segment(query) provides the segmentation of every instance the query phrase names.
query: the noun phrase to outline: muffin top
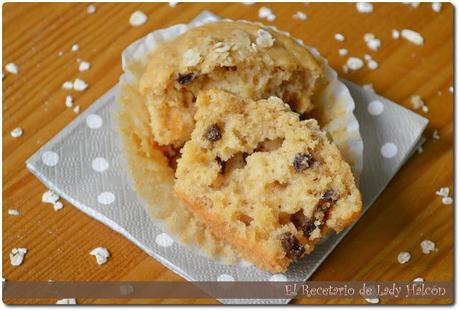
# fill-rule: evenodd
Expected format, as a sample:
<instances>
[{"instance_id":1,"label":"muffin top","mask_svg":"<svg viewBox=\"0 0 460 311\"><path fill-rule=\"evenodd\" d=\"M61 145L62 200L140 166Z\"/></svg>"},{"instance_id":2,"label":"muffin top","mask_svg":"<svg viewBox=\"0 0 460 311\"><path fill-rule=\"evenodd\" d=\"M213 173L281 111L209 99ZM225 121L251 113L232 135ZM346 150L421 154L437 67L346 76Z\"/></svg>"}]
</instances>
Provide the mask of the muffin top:
<instances>
[{"instance_id":1,"label":"muffin top","mask_svg":"<svg viewBox=\"0 0 460 311\"><path fill-rule=\"evenodd\" d=\"M236 22L223 21L208 24L189 30L171 41L165 43L152 52L148 66L140 81L139 90L149 111L154 139L161 145L173 145L180 148L189 138L194 125L195 102L199 92L211 89L219 89L254 100L265 99L271 96L277 96L290 105L293 110L299 113L304 113L313 109L311 98L323 73L321 64L307 49L290 37L262 26L246 22Z\"/></svg>"}]
</instances>

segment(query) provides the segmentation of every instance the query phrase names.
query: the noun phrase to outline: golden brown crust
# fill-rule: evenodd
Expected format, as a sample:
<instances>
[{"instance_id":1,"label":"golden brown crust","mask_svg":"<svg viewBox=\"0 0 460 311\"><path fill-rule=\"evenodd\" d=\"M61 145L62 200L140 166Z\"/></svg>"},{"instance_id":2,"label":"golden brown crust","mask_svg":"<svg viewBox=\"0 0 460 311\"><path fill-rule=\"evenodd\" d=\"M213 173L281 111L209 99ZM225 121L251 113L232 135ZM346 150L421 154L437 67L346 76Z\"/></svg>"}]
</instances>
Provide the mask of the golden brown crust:
<instances>
[{"instance_id":1,"label":"golden brown crust","mask_svg":"<svg viewBox=\"0 0 460 311\"><path fill-rule=\"evenodd\" d=\"M206 212L207 205L202 202L197 201L181 192L176 191L177 195L187 206L213 233L224 241L231 244L243 258L253 263L260 269L274 273L285 272L290 262L285 256L279 260L274 260L273 258L266 256L266 250L260 245L249 243L245 240L241 239L234 239L238 236L238 232L233 228L228 226L219 217L215 217L215 215Z\"/></svg>"}]
</instances>

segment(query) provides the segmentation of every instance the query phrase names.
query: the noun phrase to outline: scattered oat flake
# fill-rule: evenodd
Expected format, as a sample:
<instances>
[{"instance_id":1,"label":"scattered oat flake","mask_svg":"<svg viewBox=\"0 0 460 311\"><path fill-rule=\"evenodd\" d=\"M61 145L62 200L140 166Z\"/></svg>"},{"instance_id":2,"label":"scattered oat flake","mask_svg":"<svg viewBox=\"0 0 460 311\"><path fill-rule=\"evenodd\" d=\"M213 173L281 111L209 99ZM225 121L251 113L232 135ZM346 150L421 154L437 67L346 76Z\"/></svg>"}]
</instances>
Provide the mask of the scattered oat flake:
<instances>
[{"instance_id":1,"label":"scattered oat flake","mask_svg":"<svg viewBox=\"0 0 460 311\"><path fill-rule=\"evenodd\" d=\"M438 130L434 130L432 136L432 138L435 140L439 140L440 138L440 134L439 136Z\"/></svg>"},{"instance_id":2,"label":"scattered oat flake","mask_svg":"<svg viewBox=\"0 0 460 311\"><path fill-rule=\"evenodd\" d=\"M453 198L451 197L445 196L447 197L443 197L442 200L441 200L444 205L449 205L453 204Z\"/></svg>"},{"instance_id":3,"label":"scattered oat flake","mask_svg":"<svg viewBox=\"0 0 460 311\"><path fill-rule=\"evenodd\" d=\"M380 48L381 44L381 41L372 33L366 33L364 36L364 40L369 48L372 50L376 51Z\"/></svg>"},{"instance_id":4,"label":"scattered oat flake","mask_svg":"<svg viewBox=\"0 0 460 311\"><path fill-rule=\"evenodd\" d=\"M449 92L452 93L453 93L453 86L450 86L449 88Z\"/></svg>"},{"instance_id":5,"label":"scattered oat flake","mask_svg":"<svg viewBox=\"0 0 460 311\"><path fill-rule=\"evenodd\" d=\"M8 215L15 216L19 216L20 214L18 210L16 209L8 209Z\"/></svg>"},{"instance_id":6,"label":"scattered oat flake","mask_svg":"<svg viewBox=\"0 0 460 311\"><path fill-rule=\"evenodd\" d=\"M273 46L275 40L269 32L263 29L259 29L257 32L256 45L261 48L269 48Z\"/></svg>"},{"instance_id":7,"label":"scattered oat flake","mask_svg":"<svg viewBox=\"0 0 460 311\"><path fill-rule=\"evenodd\" d=\"M365 298L366 301L371 304L378 304L380 301L380 299L378 298Z\"/></svg>"},{"instance_id":8,"label":"scattered oat flake","mask_svg":"<svg viewBox=\"0 0 460 311\"><path fill-rule=\"evenodd\" d=\"M414 279L413 282L419 283L423 283L424 281L424 279L420 277L418 277Z\"/></svg>"},{"instance_id":9,"label":"scattered oat flake","mask_svg":"<svg viewBox=\"0 0 460 311\"><path fill-rule=\"evenodd\" d=\"M65 102L65 106L68 108L71 108L73 105L73 97L71 95L67 95L66 98Z\"/></svg>"},{"instance_id":10,"label":"scattered oat flake","mask_svg":"<svg viewBox=\"0 0 460 311\"><path fill-rule=\"evenodd\" d=\"M17 74L19 73L19 69L18 65L17 65L14 63L8 63L7 65L6 63L5 70L8 72L12 74Z\"/></svg>"},{"instance_id":11,"label":"scattered oat flake","mask_svg":"<svg viewBox=\"0 0 460 311\"><path fill-rule=\"evenodd\" d=\"M397 259L400 264L404 264L410 261L411 257L411 254L408 252L401 252L400 254L399 252Z\"/></svg>"},{"instance_id":12,"label":"scattered oat flake","mask_svg":"<svg viewBox=\"0 0 460 311\"><path fill-rule=\"evenodd\" d=\"M168 4L170 7L174 7L179 3L177 2L168 2Z\"/></svg>"},{"instance_id":13,"label":"scattered oat flake","mask_svg":"<svg viewBox=\"0 0 460 311\"><path fill-rule=\"evenodd\" d=\"M353 71L358 70L362 68L364 64L363 60L357 57L349 57L346 63L347 68Z\"/></svg>"},{"instance_id":14,"label":"scattered oat flake","mask_svg":"<svg viewBox=\"0 0 460 311\"><path fill-rule=\"evenodd\" d=\"M412 105L413 109L422 109L422 111L427 112L428 112L428 108L420 95L413 95L410 97L410 101Z\"/></svg>"},{"instance_id":15,"label":"scattered oat flake","mask_svg":"<svg viewBox=\"0 0 460 311\"><path fill-rule=\"evenodd\" d=\"M79 71L82 72L89 70L91 65L90 63L85 61L81 61L79 64Z\"/></svg>"},{"instance_id":16,"label":"scattered oat flake","mask_svg":"<svg viewBox=\"0 0 460 311\"><path fill-rule=\"evenodd\" d=\"M360 3L356 3L356 7L358 12L363 13L369 13L373 12L373 5L371 3L365 2L358 2Z\"/></svg>"},{"instance_id":17,"label":"scattered oat flake","mask_svg":"<svg viewBox=\"0 0 460 311\"><path fill-rule=\"evenodd\" d=\"M10 262L12 266L20 266L23 262L25 255L27 252L27 248L13 248L10 253L9 255L10 259Z\"/></svg>"},{"instance_id":18,"label":"scattered oat flake","mask_svg":"<svg viewBox=\"0 0 460 311\"><path fill-rule=\"evenodd\" d=\"M378 68L378 64L375 60L371 59L372 60L369 60L367 64L368 68L372 70L376 70Z\"/></svg>"},{"instance_id":19,"label":"scattered oat flake","mask_svg":"<svg viewBox=\"0 0 460 311\"><path fill-rule=\"evenodd\" d=\"M73 89L77 91L83 91L87 89L88 85L86 82L78 78L74 80L73 85Z\"/></svg>"},{"instance_id":20,"label":"scattered oat flake","mask_svg":"<svg viewBox=\"0 0 460 311\"><path fill-rule=\"evenodd\" d=\"M51 190L47 190L49 191L44 192L42 196L42 202L47 203L55 204L60 198L58 194L57 194Z\"/></svg>"},{"instance_id":21,"label":"scattered oat flake","mask_svg":"<svg viewBox=\"0 0 460 311\"><path fill-rule=\"evenodd\" d=\"M23 131L22 129L18 127L18 128L13 129L10 133L13 138L17 138L23 135Z\"/></svg>"},{"instance_id":22,"label":"scattered oat flake","mask_svg":"<svg viewBox=\"0 0 460 311\"><path fill-rule=\"evenodd\" d=\"M92 5L88 5L87 9L87 13L90 14L94 14L96 11L96 6L91 4Z\"/></svg>"},{"instance_id":23,"label":"scattered oat flake","mask_svg":"<svg viewBox=\"0 0 460 311\"><path fill-rule=\"evenodd\" d=\"M335 40L341 42L343 42L345 40L345 36L343 34L339 33L335 33L334 36Z\"/></svg>"},{"instance_id":24,"label":"scattered oat flake","mask_svg":"<svg viewBox=\"0 0 460 311\"><path fill-rule=\"evenodd\" d=\"M63 207L63 203L60 201L56 201L58 202L54 203L53 207L55 211L58 211L62 209Z\"/></svg>"},{"instance_id":25,"label":"scattered oat flake","mask_svg":"<svg viewBox=\"0 0 460 311\"><path fill-rule=\"evenodd\" d=\"M392 38L395 39L395 40L400 38L400 31L396 29L393 29L392 32Z\"/></svg>"},{"instance_id":26,"label":"scattered oat flake","mask_svg":"<svg viewBox=\"0 0 460 311\"><path fill-rule=\"evenodd\" d=\"M415 31L408 29L403 29L401 32L401 36L408 41L416 45L422 45L424 44L424 40L423 36L419 33Z\"/></svg>"},{"instance_id":27,"label":"scattered oat flake","mask_svg":"<svg viewBox=\"0 0 460 311\"><path fill-rule=\"evenodd\" d=\"M449 187L441 187L437 192L436 190L436 195L443 197L447 197L448 196L450 191Z\"/></svg>"},{"instance_id":28,"label":"scattered oat flake","mask_svg":"<svg viewBox=\"0 0 460 311\"><path fill-rule=\"evenodd\" d=\"M132 13L129 19L129 23L133 26L135 27L140 26L146 23L148 18L146 14L139 10Z\"/></svg>"},{"instance_id":29,"label":"scattered oat flake","mask_svg":"<svg viewBox=\"0 0 460 311\"><path fill-rule=\"evenodd\" d=\"M59 300L55 303L57 304L62 305L73 305L77 304L77 302L75 298L64 298Z\"/></svg>"},{"instance_id":30,"label":"scattered oat flake","mask_svg":"<svg viewBox=\"0 0 460 311\"><path fill-rule=\"evenodd\" d=\"M435 12L441 12L442 8L442 3L440 2L433 2L432 5L432 10Z\"/></svg>"},{"instance_id":31,"label":"scattered oat flake","mask_svg":"<svg viewBox=\"0 0 460 311\"><path fill-rule=\"evenodd\" d=\"M295 19L302 20L307 20L308 16L304 12L298 11L293 15L294 20Z\"/></svg>"},{"instance_id":32,"label":"scattered oat flake","mask_svg":"<svg viewBox=\"0 0 460 311\"><path fill-rule=\"evenodd\" d=\"M110 256L110 254L107 248L101 247L97 247L90 252L90 255L92 255L96 257L97 264L100 265L105 264Z\"/></svg>"},{"instance_id":33,"label":"scattered oat flake","mask_svg":"<svg viewBox=\"0 0 460 311\"><path fill-rule=\"evenodd\" d=\"M79 106L75 106L73 109L74 112L78 114L80 111L80 107Z\"/></svg>"},{"instance_id":34,"label":"scattered oat flake","mask_svg":"<svg viewBox=\"0 0 460 311\"><path fill-rule=\"evenodd\" d=\"M63 56L64 52L63 51L59 51L58 54L59 57Z\"/></svg>"},{"instance_id":35,"label":"scattered oat flake","mask_svg":"<svg viewBox=\"0 0 460 311\"><path fill-rule=\"evenodd\" d=\"M277 18L276 17L271 9L266 7L261 7L258 12L259 19L260 18L265 19L269 21L273 21Z\"/></svg>"},{"instance_id":36,"label":"scattered oat flake","mask_svg":"<svg viewBox=\"0 0 460 311\"><path fill-rule=\"evenodd\" d=\"M79 45L78 44L74 44L73 46L72 44L71 51L75 52L79 50Z\"/></svg>"},{"instance_id":37,"label":"scattered oat flake","mask_svg":"<svg viewBox=\"0 0 460 311\"><path fill-rule=\"evenodd\" d=\"M435 243L433 241L429 240L425 240L420 243L420 244L422 251L423 254L428 254L434 251L435 251L436 247Z\"/></svg>"},{"instance_id":38,"label":"scattered oat flake","mask_svg":"<svg viewBox=\"0 0 460 311\"><path fill-rule=\"evenodd\" d=\"M68 90L73 89L73 83L70 81L65 81L62 86L62 88Z\"/></svg>"},{"instance_id":39,"label":"scattered oat flake","mask_svg":"<svg viewBox=\"0 0 460 311\"><path fill-rule=\"evenodd\" d=\"M340 56L344 56L348 54L348 50L344 48L340 48L338 51L338 52Z\"/></svg>"}]
</instances>

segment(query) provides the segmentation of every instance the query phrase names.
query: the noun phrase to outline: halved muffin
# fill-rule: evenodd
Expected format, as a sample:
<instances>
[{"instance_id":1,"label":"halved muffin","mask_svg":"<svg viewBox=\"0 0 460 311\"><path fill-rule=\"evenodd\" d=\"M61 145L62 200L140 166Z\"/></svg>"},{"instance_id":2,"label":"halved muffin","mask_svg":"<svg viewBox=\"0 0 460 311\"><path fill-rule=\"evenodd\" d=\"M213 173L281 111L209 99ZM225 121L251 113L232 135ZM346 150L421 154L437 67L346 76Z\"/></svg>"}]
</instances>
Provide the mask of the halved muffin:
<instances>
[{"instance_id":1,"label":"halved muffin","mask_svg":"<svg viewBox=\"0 0 460 311\"><path fill-rule=\"evenodd\" d=\"M240 255L264 270L275 272L285 271L289 265L313 250L315 244L332 229L338 232L351 223L359 216L362 206L360 193L356 186L350 167L343 159L337 147L330 142L315 120L299 120L299 114L291 111L290 107L277 97L271 97L266 100L255 101L217 90L210 90L199 94L196 103L195 125L191 140L186 143L181 151L182 155L177 164L175 190L179 197L196 216L215 234L234 247Z\"/></svg>"}]
</instances>

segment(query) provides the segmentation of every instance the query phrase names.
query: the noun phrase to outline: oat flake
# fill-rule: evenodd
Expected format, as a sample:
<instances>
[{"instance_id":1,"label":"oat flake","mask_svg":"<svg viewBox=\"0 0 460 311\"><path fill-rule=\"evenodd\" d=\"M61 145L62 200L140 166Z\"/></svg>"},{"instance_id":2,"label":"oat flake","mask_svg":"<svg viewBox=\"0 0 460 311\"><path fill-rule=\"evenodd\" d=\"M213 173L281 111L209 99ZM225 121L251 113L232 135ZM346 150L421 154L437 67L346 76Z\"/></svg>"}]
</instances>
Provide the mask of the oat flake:
<instances>
[{"instance_id":1,"label":"oat flake","mask_svg":"<svg viewBox=\"0 0 460 311\"><path fill-rule=\"evenodd\" d=\"M129 23L133 26L135 27L140 26L146 23L148 18L142 11L139 10L132 13L129 19Z\"/></svg>"},{"instance_id":2,"label":"oat flake","mask_svg":"<svg viewBox=\"0 0 460 311\"><path fill-rule=\"evenodd\" d=\"M77 304L77 302L75 298L63 298L65 299L61 299L56 302L56 304L63 305L73 305Z\"/></svg>"},{"instance_id":3,"label":"oat flake","mask_svg":"<svg viewBox=\"0 0 460 311\"><path fill-rule=\"evenodd\" d=\"M19 72L19 67L14 63L8 63L7 65L6 63L5 70L8 72L12 74L18 74Z\"/></svg>"},{"instance_id":4,"label":"oat flake","mask_svg":"<svg viewBox=\"0 0 460 311\"><path fill-rule=\"evenodd\" d=\"M85 61L81 61L79 65L79 71L82 72L86 71L90 69L91 65L90 63Z\"/></svg>"},{"instance_id":5,"label":"oat flake","mask_svg":"<svg viewBox=\"0 0 460 311\"><path fill-rule=\"evenodd\" d=\"M65 106L68 108L71 108L73 105L73 97L71 95L67 95L66 98L65 102Z\"/></svg>"},{"instance_id":6,"label":"oat flake","mask_svg":"<svg viewBox=\"0 0 460 311\"><path fill-rule=\"evenodd\" d=\"M28 251L27 248L13 248L10 253L9 258L10 256L10 262L12 266L20 266L23 262L25 255L27 252Z\"/></svg>"},{"instance_id":7,"label":"oat flake","mask_svg":"<svg viewBox=\"0 0 460 311\"><path fill-rule=\"evenodd\" d=\"M87 13L90 14L94 14L96 11L96 6L94 5L89 5L87 8Z\"/></svg>"},{"instance_id":8,"label":"oat flake","mask_svg":"<svg viewBox=\"0 0 460 311\"><path fill-rule=\"evenodd\" d=\"M419 33L415 31L408 29L403 29L401 32L401 36L408 41L416 45L422 45L424 44L424 40L423 36Z\"/></svg>"},{"instance_id":9,"label":"oat flake","mask_svg":"<svg viewBox=\"0 0 460 311\"><path fill-rule=\"evenodd\" d=\"M425 240L420 243L420 244L422 251L423 254L428 254L434 251L435 251L436 247L435 243L433 241L429 240Z\"/></svg>"},{"instance_id":10,"label":"oat flake","mask_svg":"<svg viewBox=\"0 0 460 311\"><path fill-rule=\"evenodd\" d=\"M344 48L342 48L338 50L338 52L340 56L344 56L348 54L348 50Z\"/></svg>"},{"instance_id":11,"label":"oat flake","mask_svg":"<svg viewBox=\"0 0 460 311\"><path fill-rule=\"evenodd\" d=\"M293 15L293 18L299 20L303 20L303 21L307 20L308 16L304 12L298 11Z\"/></svg>"},{"instance_id":12,"label":"oat flake","mask_svg":"<svg viewBox=\"0 0 460 311\"><path fill-rule=\"evenodd\" d=\"M110 254L107 248L102 247L98 247L94 249L88 254L95 256L96 258L97 264L100 265L105 264L110 256Z\"/></svg>"},{"instance_id":13,"label":"oat flake","mask_svg":"<svg viewBox=\"0 0 460 311\"><path fill-rule=\"evenodd\" d=\"M404 264L410 261L411 257L411 254L408 252L401 252L400 254L399 252L397 259L400 264Z\"/></svg>"},{"instance_id":14,"label":"oat flake","mask_svg":"<svg viewBox=\"0 0 460 311\"><path fill-rule=\"evenodd\" d=\"M347 68L353 71L361 69L363 67L364 63L360 58L356 57L351 57L347 60L346 64Z\"/></svg>"},{"instance_id":15,"label":"oat flake","mask_svg":"<svg viewBox=\"0 0 460 311\"><path fill-rule=\"evenodd\" d=\"M8 215L15 216L19 216L19 211L16 209L8 209Z\"/></svg>"},{"instance_id":16,"label":"oat flake","mask_svg":"<svg viewBox=\"0 0 460 311\"><path fill-rule=\"evenodd\" d=\"M358 12L363 13L369 13L373 12L373 5L371 3L365 2L358 2L360 3L356 3L356 7Z\"/></svg>"},{"instance_id":17,"label":"oat flake","mask_svg":"<svg viewBox=\"0 0 460 311\"><path fill-rule=\"evenodd\" d=\"M73 85L73 89L77 91L83 91L87 89L88 88L88 84L84 81L78 78L74 80Z\"/></svg>"},{"instance_id":18,"label":"oat flake","mask_svg":"<svg viewBox=\"0 0 460 311\"><path fill-rule=\"evenodd\" d=\"M23 131L22 129L18 127L18 128L13 129L10 133L13 138L17 138L23 135Z\"/></svg>"},{"instance_id":19,"label":"oat flake","mask_svg":"<svg viewBox=\"0 0 460 311\"><path fill-rule=\"evenodd\" d=\"M378 298L365 298L366 301L371 304L378 304L380 301L380 299Z\"/></svg>"}]
</instances>

